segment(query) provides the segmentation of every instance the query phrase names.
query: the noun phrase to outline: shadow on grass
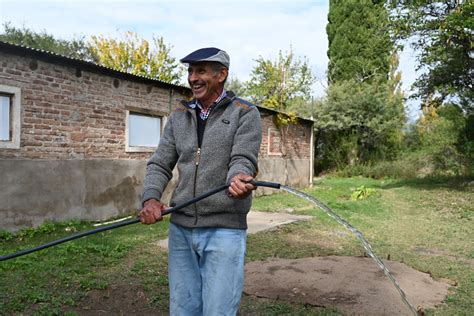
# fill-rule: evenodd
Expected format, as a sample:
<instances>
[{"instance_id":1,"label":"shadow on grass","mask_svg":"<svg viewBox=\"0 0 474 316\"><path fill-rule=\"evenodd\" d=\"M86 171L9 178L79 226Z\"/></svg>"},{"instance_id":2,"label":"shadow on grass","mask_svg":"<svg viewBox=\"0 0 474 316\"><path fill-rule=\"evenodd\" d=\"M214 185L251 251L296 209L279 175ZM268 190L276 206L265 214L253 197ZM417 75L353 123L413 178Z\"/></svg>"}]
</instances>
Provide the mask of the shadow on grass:
<instances>
[{"instance_id":1,"label":"shadow on grass","mask_svg":"<svg viewBox=\"0 0 474 316\"><path fill-rule=\"evenodd\" d=\"M462 191L474 191L474 177L448 176L432 176L428 177L422 178L402 179L398 180L381 185L380 188L385 189L397 188L406 186L420 189L431 190L439 189L441 188L449 190Z\"/></svg>"}]
</instances>

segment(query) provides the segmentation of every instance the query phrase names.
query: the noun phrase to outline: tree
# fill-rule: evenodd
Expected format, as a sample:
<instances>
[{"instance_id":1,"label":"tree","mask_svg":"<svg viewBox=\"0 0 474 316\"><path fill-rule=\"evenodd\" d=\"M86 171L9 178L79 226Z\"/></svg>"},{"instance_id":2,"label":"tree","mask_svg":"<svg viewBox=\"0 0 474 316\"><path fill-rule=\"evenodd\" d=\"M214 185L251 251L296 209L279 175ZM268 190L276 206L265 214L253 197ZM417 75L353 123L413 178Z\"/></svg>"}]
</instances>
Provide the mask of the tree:
<instances>
[{"instance_id":1,"label":"tree","mask_svg":"<svg viewBox=\"0 0 474 316\"><path fill-rule=\"evenodd\" d=\"M285 143L288 129L282 128L297 121L297 115L293 112L289 112L290 108L301 101L310 99L311 86L315 79L309 66L306 58L302 59L296 58L291 48L289 52L284 54L280 50L276 61L268 60L260 57L256 60L257 64L252 71L250 80L245 85L245 90L252 101L265 107L277 110L277 113L273 117L273 121L280 131L282 139L280 143L280 149L285 157L286 151L283 145Z\"/></svg>"},{"instance_id":2,"label":"tree","mask_svg":"<svg viewBox=\"0 0 474 316\"><path fill-rule=\"evenodd\" d=\"M324 97L321 97L315 98L311 96L311 98L295 98L288 108L287 111L297 113L300 117L310 118L314 117L316 107L322 102L323 98Z\"/></svg>"},{"instance_id":3,"label":"tree","mask_svg":"<svg viewBox=\"0 0 474 316\"><path fill-rule=\"evenodd\" d=\"M316 146L317 160L322 169L336 168L394 158L400 150L402 139L402 130L405 120L403 103L404 97L400 89L401 75L397 70L398 60L394 44L390 36L390 21L384 1L356 0L330 0L327 30L329 45L328 54L329 58L328 73L329 86L326 99L316 107L315 120L318 142Z\"/></svg>"},{"instance_id":4,"label":"tree","mask_svg":"<svg viewBox=\"0 0 474 316\"><path fill-rule=\"evenodd\" d=\"M172 83L179 84L184 72L183 68L170 53L171 47L166 45L162 37L152 39L154 47L150 47L150 43L131 32L127 32L122 40L109 39L102 36L93 36L89 42L82 37L78 39L68 40L59 39L50 34L45 31L39 33L25 27L21 28L12 27L10 23L5 23L3 32L0 35L0 41L10 42L11 43L44 50L52 52L69 57L95 62L111 68L130 73L144 76Z\"/></svg>"},{"instance_id":5,"label":"tree","mask_svg":"<svg viewBox=\"0 0 474 316\"><path fill-rule=\"evenodd\" d=\"M126 32L121 40L104 38L103 36L93 36L92 41L91 48L93 55L98 61L102 65L122 71L134 74L148 77L171 83L179 84L184 73L184 69L170 53L172 47L166 45L162 37L153 37L153 43L154 47L150 47L150 43L133 32Z\"/></svg>"},{"instance_id":6,"label":"tree","mask_svg":"<svg viewBox=\"0 0 474 316\"><path fill-rule=\"evenodd\" d=\"M328 49L329 62L328 67L328 80L330 84L342 80L349 80L353 79L361 82L387 79L390 65L390 57L393 51L393 45L390 34L388 13L384 6L384 1L358 0L331 0L329 8L327 31L329 44Z\"/></svg>"},{"instance_id":7,"label":"tree","mask_svg":"<svg viewBox=\"0 0 474 316\"><path fill-rule=\"evenodd\" d=\"M287 109L293 104L300 101L301 99L308 100L310 99L311 86L314 81L314 77L306 59L295 58L293 51L290 49L289 53L284 54L280 51L276 61L267 60L261 57L256 60L257 66L253 68L250 79L246 84L246 89L248 94L252 101L266 107L283 111Z\"/></svg>"},{"instance_id":8,"label":"tree","mask_svg":"<svg viewBox=\"0 0 474 316\"><path fill-rule=\"evenodd\" d=\"M474 6L473 1L451 0L442 1L393 1L394 7L394 18L396 39L403 40L410 38L414 39L413 47L419 52L417 70L423 70L423 74L417 79L414 85L417 89L416 97L420 97L424 100L423 104L430 104L457 103L462 107L465 113L473 113L474 85L474 58L473 54Z\"/></svg>"},{"instance_id":9,"label":"tree","mask_svg":"<svg viewBox=\"0 0 474 316\"><path fill-rule=\"evenodd\" d=\"M403 95L389 93L388 84L379 84L361 83L353 79L345 80L333 84L328 88L326 100L316 108L315 117L315 126L319 132L318 157L323 168L338 168L359 163L364 163L393 158L397 155L402 137L401 129L404 124L405 118L403 108Z\"/></svg>"},{"instance_id":10,"label":"tree","mask_svg":"<svg viewBox=\"0 0 474 316\"><path fill-rule=\"evenodd\" d=\"M238 96L241 97L245 97L247 94L245 86L245 83L241 82L237 77L231 77L226 83L226 90L229 90L233 92Z\"/></svg>"},{"instance_id":11,"label":"tree","mask_svg":"<svg viewBox=\"0 0 474 316\"><path fill-rule=\"evenodd\" d=\"M409 134L416 141L415 145L412 149L413 153L422 157L426 169L431 169L432 174L459 175L472 173L474 162L474 141L467 136L466 131L466 126L469 122L463 114L461 109L457 105L448 103L440 106L427 106L423 107L422 114Z\"/></svg>"},{"instance_id":12,"label":"tree","mask_svg":"<svg viewBox=\"0 0 474 316\"><path fill-rule=\"evenodd\" d=\"M69 57L92 61L95 61L90 52L88 43L82 37L78 39L67 40L55 38L53 35L49 34L44 30L39 33L32 30L24 26L21 28L17 28L8 23L3 23L3 30L0 34L0 41L8 42L14 44L45 50Z\"/></svg>"}]
</instances>

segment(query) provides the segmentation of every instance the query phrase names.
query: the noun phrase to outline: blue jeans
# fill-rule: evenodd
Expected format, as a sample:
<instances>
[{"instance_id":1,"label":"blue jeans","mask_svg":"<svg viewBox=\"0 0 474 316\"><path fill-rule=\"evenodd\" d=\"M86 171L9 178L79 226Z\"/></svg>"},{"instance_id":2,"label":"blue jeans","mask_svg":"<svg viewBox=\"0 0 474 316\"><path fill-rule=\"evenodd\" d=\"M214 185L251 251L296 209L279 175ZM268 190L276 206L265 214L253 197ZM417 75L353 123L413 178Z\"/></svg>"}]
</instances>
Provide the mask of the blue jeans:
<instances>
[{"instance_id":1,"label":"blue jeans","mask_svg":"<svg viewBox=\"0 0 474 316\"><path fill-rule=\"evenodd\" d=\"M236 315L239 306L243 288L244 274L244 260L246 248L246 230L238 229L214 228L197 228L191 229L170 223L169 232L169 253L168 262L170 297L170 312L171 316L228 315Z\"/></svg>"}]
</instances>

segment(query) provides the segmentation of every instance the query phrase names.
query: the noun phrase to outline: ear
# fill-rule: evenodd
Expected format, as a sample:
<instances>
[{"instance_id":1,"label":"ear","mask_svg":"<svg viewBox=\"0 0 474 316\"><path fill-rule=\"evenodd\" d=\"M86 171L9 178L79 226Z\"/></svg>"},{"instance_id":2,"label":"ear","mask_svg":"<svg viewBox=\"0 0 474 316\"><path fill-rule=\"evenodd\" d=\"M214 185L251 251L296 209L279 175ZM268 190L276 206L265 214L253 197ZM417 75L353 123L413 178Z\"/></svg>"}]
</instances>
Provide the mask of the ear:
<instances>
[{"instance_id":1,"label":"ear","mask_svg":"<svg viewBox=\"0 0 474 316\"><path fill-rule=\"evenodd\" d=\"M224 67L222 67L219 72L219 79L218 77L219 83L223 83L227 77L228 75L228 69Z\"/></svg>"}]
</instances>

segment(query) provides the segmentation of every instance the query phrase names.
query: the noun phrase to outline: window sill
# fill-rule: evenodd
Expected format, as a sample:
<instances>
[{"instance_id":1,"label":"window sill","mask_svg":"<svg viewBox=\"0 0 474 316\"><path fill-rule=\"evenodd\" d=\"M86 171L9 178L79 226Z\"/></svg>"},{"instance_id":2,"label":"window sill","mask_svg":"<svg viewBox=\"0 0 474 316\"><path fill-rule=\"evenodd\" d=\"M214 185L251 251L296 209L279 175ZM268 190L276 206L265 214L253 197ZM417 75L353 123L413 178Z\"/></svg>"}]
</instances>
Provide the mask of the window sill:
<instances>
[{"instance_id":1,"label":"window sill","mask_svg":"<svg viewBox=\"0 0 474 316\"><path fill-rule=\"evenodd\" d=\"M20 149L20 144L19 142L9 141L0 141L0 149Z\"/></svg>"},{"instance_id":2,"label":"window sill","mask_svg":"<svg viewBox=\"0 0 474 316\"><path fill-rule=\"evenodd\" d=\"M127 146L125 151L129 153L135 153L142 152L149 153L154 152L156 151L156 147L149 147L131 146Z\"/></svg>"}]
</instances>

